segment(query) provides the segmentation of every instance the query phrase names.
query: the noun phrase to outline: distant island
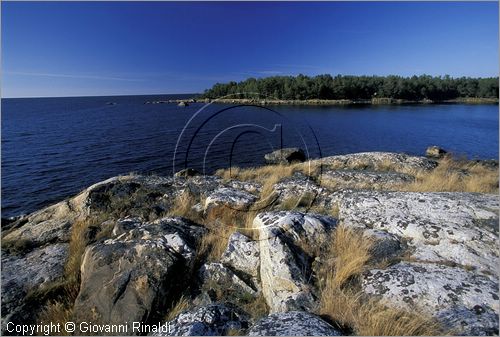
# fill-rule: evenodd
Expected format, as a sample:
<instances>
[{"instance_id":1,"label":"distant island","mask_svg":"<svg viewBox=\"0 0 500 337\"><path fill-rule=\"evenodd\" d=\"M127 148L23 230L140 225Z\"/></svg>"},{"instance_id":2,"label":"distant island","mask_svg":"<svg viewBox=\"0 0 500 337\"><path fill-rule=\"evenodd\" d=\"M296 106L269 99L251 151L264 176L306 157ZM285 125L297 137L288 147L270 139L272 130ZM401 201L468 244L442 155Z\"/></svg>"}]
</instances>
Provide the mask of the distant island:
<instances>
[{"instance_id":1,"label":"distant island","mask_svg":"<svg viewBox=\"0 0 500 337\"><path fill-rule=\"evenodd\" d=\"M499 77L481 78L438 76L425 75L408 77L396 76L348 76L338 75L334 77L325 74L312 77L303 75L293 76L275 76L263 78L249 78L241 82L217 83L196 99L210 101L216 99L223 102L228 101L255 102L273 104L346 104L359 103L372 104L452 102L459 103L498 103L499 91Z\"/></svg>"}]
</instances>

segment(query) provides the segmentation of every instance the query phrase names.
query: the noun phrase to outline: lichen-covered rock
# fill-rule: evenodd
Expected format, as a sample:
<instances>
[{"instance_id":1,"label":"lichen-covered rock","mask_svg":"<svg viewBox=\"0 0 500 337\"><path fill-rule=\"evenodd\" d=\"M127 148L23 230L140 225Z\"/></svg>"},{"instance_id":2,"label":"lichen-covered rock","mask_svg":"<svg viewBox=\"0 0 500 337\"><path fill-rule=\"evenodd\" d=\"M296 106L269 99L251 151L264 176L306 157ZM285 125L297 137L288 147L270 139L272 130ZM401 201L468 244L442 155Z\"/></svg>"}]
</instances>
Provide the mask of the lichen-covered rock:
<instances>
[{"instance_id":1,"label":"lichen-covered rock","mask_svg":"<svg viewBox=\"0 0 500 337\"><path fill-rule=\"evenodd\" d=\"M298 206L309 207L314 201L316 205L321 200L316 200L325 189L319 186L318 186L314 180L304 174L297 172L293 176L285 178L274 185L273 190L281 201L292 198L300 202Z\"/></svg>"},{"instance_id":2,"label":"lichen-covered rock","mask_svg":"<svg viewBox=\"0 0 500 337\"><path fill-rule=\"evenodd\" d=\"M226 187L223 187L218 189L212 193L206 198L205 203L205 209L208 210L213 207L220 206L225 206L230 209L239 210L245 210L249 208L256 200L256 196L244 191Z\"/></svg>"},{"instance_id":3,"label":"lichen-covered rock","mask_svg":"<svg viewBox=\"0 0 500 337\"><path fill-rule=\"evenodd\" d=\"M430 158L440 158L444 157L447 153L447 151L437 146L431 146L426 149L425 155Z\"/></svg>"},{"instance_id":4,"label":"lichen-covered rock","mask_svg":"<svg viewBox=\"0 0 500 337\"><path fill-rule=\"evenodd\" d=\"M384 189L391 189L406 184L411 183L414 179L413 177L407 174L392 172L381 172L362 170L328 170L321 175L321 181L327 184L328 187L333 187L336 189L342 189L346 188L355 189L373 189L377 190Z\"/></svg>"},{"instance_id":5,"label":"lichen-covered rock","mask_svg":"<svg viewBox=\"0 0 500 337\"><path fill-rule=\"evenodd\" d=\"M267 164L286 164L298 162L303 162L306 160L306 156L303 150L298 148L284 148L272 152L265 155L264 158Z\"/></svg>"},{"instance_id":6,"label":"lichen-covered rock","mask_svg":"<svg viewBox=\"0 0 500 337\"><path fill-rule=\"evenodd\" d=\"M381 296L388 304L410 310L418 309L439 319L448 328L452 329L461 334L490 334L494 332L498 333L498 317L499 311L498 280L490 277L455 267L425 263L399 263L384 270L376 269L365 272L362 277L362 286L364 293Z\"/></svg>"},{"instance_id":7,"label":"lichen-covered rock","mask_svg":"<svg viewBox=\"0 0 500 337\"><path fill-rule=\"evenodd\" d=\"M217 303L180 313L173 321L167 323L168 330L153 334L157 336L223 336L232 333L237 333L241 336L248 327L248 318L237 309L231 306Z\"/></svg>"},{"instance_id":8,"label":"lichen-covered rock","mask_svg":"<svg viewBox=\"0 0 500 337\"><path fill-rule=\"evenodd\" d=\"M492 195L472 193L425 193L403 192L381 192L367 191L357 192L346 191L337 193L340 211L338 216L344 225L356 227L383 230L408 240L408 246L413 250L412 257L420 261L439 262L446 261L457 264L494 272L498 263L499 252L498 241L498 221L499 199L497 195Z\"/></svg>"},{"instance_id":9,"label":"lichen-covered rock","mask_svg":"<svg viewBox=\"0 0 500 337\"><path fill-rule=\"evenodd\" d=\"M179 182L170 177L128 175L110 178L89 187L74 197L42 209L19 219L10 225L11 230L3 234L2 240L12 241L21 240L27 240L37 245L43 245L56 242L65 242L69 240L73 223L79 219L84 219L91 212L120 213L124 212L131 216L147 216L151 213L158 215L169 209L176 191L183 187L186 181ZM207 188L211 187L207 183Z\"/></svg>"},{"instance_id":10,"label":"lichen-covered rock","mask_svg":"<svg viewBox=\"0 0 500 337\"><path fill-rule=\"evenodd\" d=\"M394 169L406 171L407 170L431 170L437 166L437 162L428 158L415 156L411 156L406 154L385 152L366 152L362 153L358 153L326 157L318 161L333 168L358 169L372 169L379 170Z\"/></svg>"},{"instance_id":11,"label":"lichen-covered rock","mask_svg":"<svg viewBox=\"0 0 500 337\"><path fill-rule=\"evenodd\" d=\"M185 177L183 178L193 177L201 174L198 170L190 168L185 168L175 173L174 177Z\"/></svg>"},{"instance_id":12,"label":"lichen-covered rock","mask_svg":"<svg viewBox=\"0 0 500 337\"><path fill-rule=\"evenodd\" d=\"M147 223L128 221L128 225L116 230L117 236L89 246L84 253L81 269L81 288L74 306L74 319L79 322L84 321L91 321L97 324L123 324L124 322L143 321L154 318L165 305L171 291L176 291L184 286L182 278L189 270L192 265L197 239L204 233L202 228L186 220L179 218L167 218Z\"/></svg>"},{"instance_id":13,"label":"lichen-covered rock","mask_svg":"<svg viewBox=\"0 0 500 337\"><path fill-rule=\"evenodd\" d=\"M260 258L259 243L238 232L234 232L229 238L227 248L221 258L221 262L225 265L229 266L233 269L244 273L256 278L259 274L260 262Z\"/></svg>"},{"instance_id":14,"label":"lichen-covered rock","mask_svg":"<svg viewBox=\"0 0 500 337\"><path fill-rule=\"evenodd\" d=\"M26 216L14 223L12 230L5 234L1 240L14 241L26 240L36 245L43 245L57 241L64 242L68 242L70 235L70 227L77 217L76 212L73 212L69 201L63 201Z\"/></svg>"},{"instance_id":15,"label":"lichen-covered rock","mask_svg":"<svg viewBox=\"0 0 500 337\"><path fill-rule=\"evenodd\" d=\"M60 278L63 274L64 268L68 253L68 244L64 243L58 243L37 248L23 256L10 255L2 253L2 271L1 275L2 287L2 311L3 323L8 322L15 315L21 310L25 295L30 292L41 288Z\"/></svg>"},{"instance_id":16,"label":"lichen-covered rock","mask_svg":"<svg viewBox=\"0 0 500 337\"><path fill-rule=\"evenodd\" d=\"M309 244L319 244L328 238L328 234L336 225L336 220L328 216L319 214L291 211L280 211L276 212L267 212L258 214L253 221L253 227L259 230L259 241L284 235L296 245Z\"/></svg>"},{"instance_id":17,"label":"lichen-covered rock","mask_svg":"<svg viewBox=\"0 0 500 337\"><path fill-rule=\"evenodd\" d=\"M262 185L256 182L248 181L231 180L227 182L226 181L226 185L234 189L241 190L251 193L255 194L260 192Z\"/></svg>"},{"instance_id":18,"label":"lichen-covered rock","mask_svg":"<svg viewBox=\"0 0 500 337\"><path fill-rule=\"evenodd\" d=\"M401 254L406 247L406 242L402 242L399 237L393 234L389 233L385 231L373 229L363 229L362 232L363 236L368 238L372 241L372 245L370 250L370 254L372 262L376 262L386 260L397 256Z\"/></svg>"},{"instance_id":19,"label":"lichen-covered rock","mask_svg":"<svg viewBox=\"0 0 500 337\"><path fill-rule=\"evenodd\" d=\"M257 215L252 225L259 230L260 259L260 274L263 293L271 313L295 310L309 310L313 307L315 299L309 284L312 254L303 250L313 247L317 247L328 238L328 233L335 225L335 220L324 216L294 212L270 212Z\"/></svg>"},{"instance_id":20,"label":"lichen-covered rock","mask_svg":"<svg viewBox=\"0 0 500 337\"><path fill-rule=\"evenodd\" d=\"M249 296L256 296L256 290L255 290L247 284L231 270L220 263L209 263L202 266L200 270L200 275L206 287L211 289L217 287L224 291L225 296L229 298L232 297L236 299L246 298Z\"/></svg>"},{"instance_id":21,"label":"lichen-covered rock","mask_svg":"<svg viewBox=\"0 0 500 337\"><path fill-rule=\"evenodd\" d=\"M264 318L259 321L249 329L248 334L250 336L340 336L343 334L319 317L310 313L302 311L291 311L289 312L272 314Z\"/></svg>"}]
</instances>

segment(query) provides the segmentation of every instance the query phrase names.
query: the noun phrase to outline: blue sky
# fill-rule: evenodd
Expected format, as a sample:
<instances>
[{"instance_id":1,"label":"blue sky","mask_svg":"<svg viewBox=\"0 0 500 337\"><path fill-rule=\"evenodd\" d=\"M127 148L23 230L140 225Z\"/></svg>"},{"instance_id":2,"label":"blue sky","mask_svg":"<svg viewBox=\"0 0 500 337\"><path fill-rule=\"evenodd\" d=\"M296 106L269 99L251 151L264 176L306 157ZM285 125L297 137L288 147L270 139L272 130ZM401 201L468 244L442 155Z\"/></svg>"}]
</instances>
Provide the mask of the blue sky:
<instances>
[{"instance_id":1,"label":"blue sky","mask_svg":"<svg viewBox=\"0 0 500 337\"><path fill-rule=\"evenodd\" d=\"M498 2L479 3L463 2L398 2L362 3L358 2L276 3L252 2L241 3L161 2L84 2L72 3L50 2L2 2L2 97L15 97L180 93L199 92L217 82L274 75L321 74L387 75L392 74L405 75L422 74L483 77L498 76Z\"/></svg>"}]
</instances>

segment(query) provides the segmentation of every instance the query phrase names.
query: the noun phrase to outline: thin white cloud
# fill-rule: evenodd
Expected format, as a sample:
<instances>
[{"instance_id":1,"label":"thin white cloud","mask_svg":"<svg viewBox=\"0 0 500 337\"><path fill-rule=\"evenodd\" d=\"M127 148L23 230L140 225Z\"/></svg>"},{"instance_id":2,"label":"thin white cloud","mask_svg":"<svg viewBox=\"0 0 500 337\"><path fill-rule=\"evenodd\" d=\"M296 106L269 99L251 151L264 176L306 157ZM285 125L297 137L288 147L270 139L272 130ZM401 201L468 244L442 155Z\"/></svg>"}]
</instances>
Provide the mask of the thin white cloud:
<instances>
[{"instance_id":1,"label":"thin white cloud","mask_svg":"<svg viewBox=\"0 0 500 337\"><path fill-rule=\"evenodd\" d=\"M257 71L253 71L239 72L234 72L231 74L248 76L263 75L277 75L284 74L284 72L275 70L261 70Z\"/></svg>"},{"instance_id":2,"label":"thin white cloud","mask_svg":"<svg viewBox=\"0 0 500 337\"><path fill-rule=\"evenodd\" d=\"M92 75L77 75L71 74L49 73L30 72L8 71L4 71L4 74L19 75L23 76L46 77L64 78L83 79L105 80L114 81L130 81L134 82L143 81L142 79L137 79L117 77L104 76Z\"/></svg>"},{"instance_id":3,"label":"thin white cloud","mask_svg":"<svg viewBox=\"0 0 500 337\"><path fill-rule=\"evenodd\" d=\"M313 65L301 64L275 64L275 66L280 67L289 68L308 69L324 69L324 67L317 66Z\"/></svg>"},{"instance_id":4,"label":"thin white cloud","mask_svg":"<svg viewBox=\"0 0 500 337\"><path fill-rule=\"evenodd\" d=\"M270 75L275 75L284 73L282 71L270 70L264 70L262 71L257 71L255 72L259 74Z\"/></svg>"}]
</instances>

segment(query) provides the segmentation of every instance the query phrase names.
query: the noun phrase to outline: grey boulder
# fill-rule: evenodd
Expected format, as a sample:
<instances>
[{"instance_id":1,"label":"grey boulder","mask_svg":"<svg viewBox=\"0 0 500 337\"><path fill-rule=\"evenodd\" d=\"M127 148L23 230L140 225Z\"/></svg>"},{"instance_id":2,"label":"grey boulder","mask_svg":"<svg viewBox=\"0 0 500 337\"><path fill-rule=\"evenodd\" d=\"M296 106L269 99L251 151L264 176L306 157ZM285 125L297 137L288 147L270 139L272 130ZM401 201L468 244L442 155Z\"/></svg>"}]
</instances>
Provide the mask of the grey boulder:
<instances>
[{"instance_id":1,"label":"grey boulder","mask_svg":"<svg viewBox=\"0 0 500 337\"><path fill-rule=\"evenodd\" d=\"M236 300L250 296L256 296L256 291L230 269L219 263L207 263L200 268L200 276L207 290L212 290L215 288L220 288L224 293L225 298L233 298Z\"/></svg>"},{"instance_id":2,"label":"grey boulder","mask_svg":"<svg viewBox=\"0 0 500 337\"><path fill-rule=\"evenodd\" d=\"M12 320L17 322L16 315L21 314L23 304L28 293L38 290L62 277L64 272L64 267L68 254L68 244L64 243L56 243L56 244L40 247L22 256L9 255L2 253L2 271L1 275L2 287L2 320L4 323Z\"/></svg>"},{"instance_id":3,"label":"grey boulder","mask_svg":"<svg viewBox=\"0 0 500 337\"><path fill-rule=\"evenodd\" d=\"M259 243L238 232L234 232L229 238L227 248L221 258L221 262L235 270L239 271L255 278L259 275L260 261Z\"/></svg>"},{"instance_id":4,"label":"grey boulder","mask_svg":"<svg viewBox=\"0 0 500 337\"><path fill-rule=\"evenodd\" d=\"M212 208L222 206L235 210L246 210L257 200L256 196L245 191L227 187L222 187L209 194L207 198L206 198L204 207L207 212Z\"/></svg>"},{"instance_id":5,"label":"grey boulder","mask_svg":"<svg viewBox=\"0 0 500 337\"><path fill-rule=\"evenodd\" d=\"M306 156L303 150L299 148L284 148L272 152L265 155L264 158L267 164L288 164L298 162L303 162L306 160Z\"/></svg>"},{"instance_id":6,"label":"grey boulder","mask_svg":"<svg viewBox=\"0 0 500 337\"><path fill-rule=\"evenodd\" d=\"M263 294L271 313L284 312L294 310L311 310L315 302L315 297L310 286L309 282L312 259L311 252L303 251L309 247L317 247L329 237L329 233L336 223L334 219L323 216L298 212L268 212L257 215L252 225L259 230L260 260L260 275Z\"/></svg>"},{"instance_id":7,"label":"grey boulder","mask_svg":"<svg viewBox=\"0 0 500 337\"><path fill-rule=\"evenodd\" d=\"M431 146L427 148L425 153L427 157L432 158L440 158L444 157L447 153L447 151L437 146Z\"/></svg>"},{"instance_id":8,"label":"grey boulder","mask_svg":"<svg viewBox=\"0 0 500 337\"><path fill-rule=\"evenodd\" d=\"M175 173L174 177L182 177L186 178L200 175L201 174L198 170L190 168L185 168Z\"/></svg>"},{"instance_id":9,"label":"grey boulder","mask_svg":"<svg viewBox=\"0 0 500 337\"><path fill-rule=\"evenodd\" d=\"M302 311L291 311L289 312L272 314L262 319L249 329L248 334L250 336L340 336L343 334L319 317L310 313Z\"/></svg>"},{"instance_id":10,"label":"grey boulder","mask_svg":"<svg viewBox=\"0 0 500 337\"><path fill-rule=\"evenodd\" d=\"M91 321L97 324L122 324L126 322L141 321L146 322L153 319L160 314L172 292L183 287L182 276L191 268L194 257L194 247L196 247L196 239L202 235L203 231L201 227L180 218L166 218L151 223L129 220L127 224L117 225L114 231L117 235L111 239L86 247L81 266L81 288L74 306L74 319L78 322Z\"/></svg>"},{"instance_id":11,"label":"grey boulder","mask_svg":"<svg viewBox=\"0 0 500 337\"><path fill-rule=\"evenodd\" d=\"M248 318L233 306L216 303L181 313L170 322L165 325L169 328L153 335L158 336L222 336L237 332L241 335L248 327Z\"/></svg>"}]
</instances>

